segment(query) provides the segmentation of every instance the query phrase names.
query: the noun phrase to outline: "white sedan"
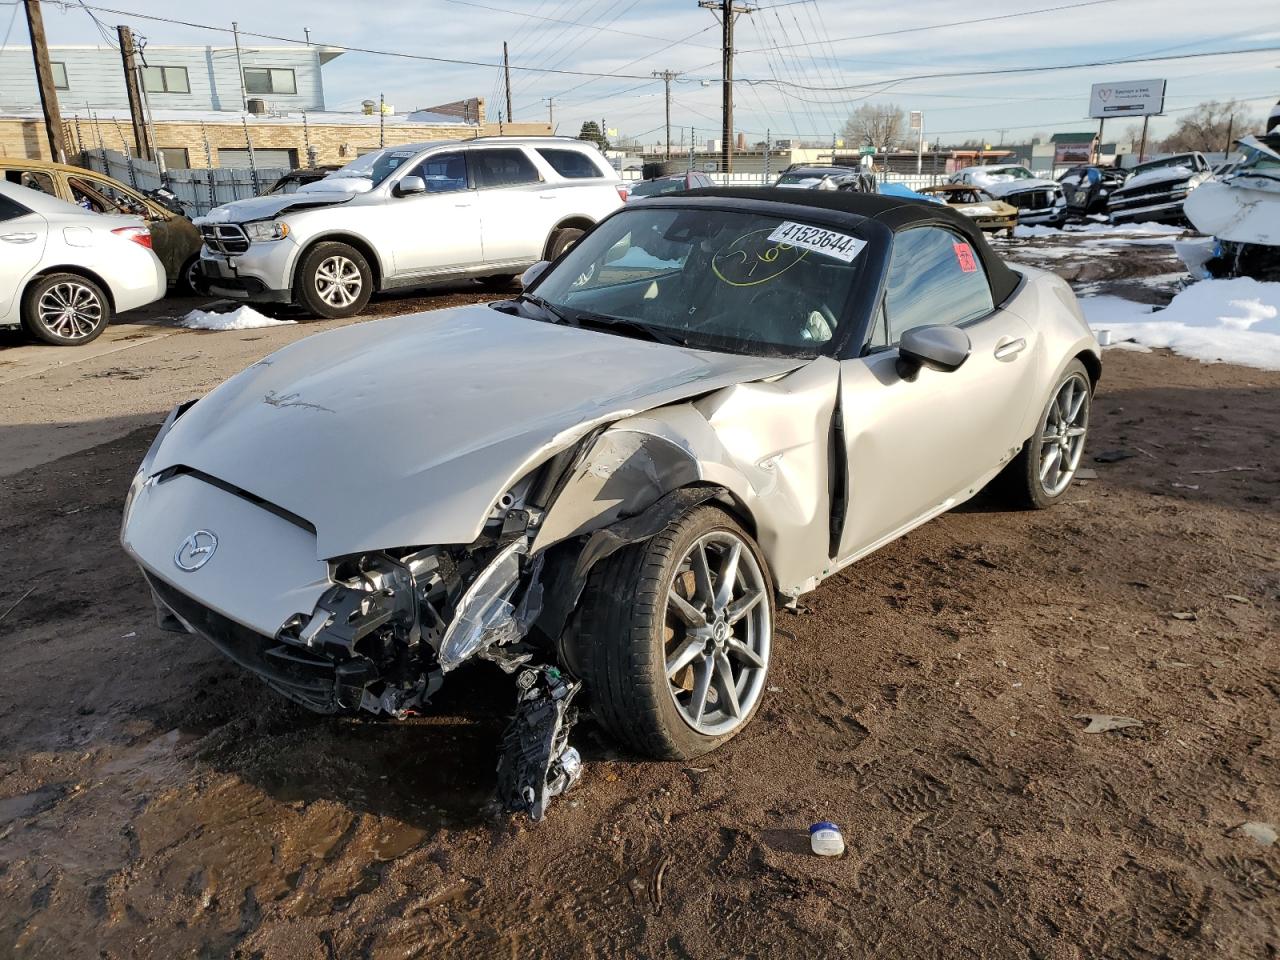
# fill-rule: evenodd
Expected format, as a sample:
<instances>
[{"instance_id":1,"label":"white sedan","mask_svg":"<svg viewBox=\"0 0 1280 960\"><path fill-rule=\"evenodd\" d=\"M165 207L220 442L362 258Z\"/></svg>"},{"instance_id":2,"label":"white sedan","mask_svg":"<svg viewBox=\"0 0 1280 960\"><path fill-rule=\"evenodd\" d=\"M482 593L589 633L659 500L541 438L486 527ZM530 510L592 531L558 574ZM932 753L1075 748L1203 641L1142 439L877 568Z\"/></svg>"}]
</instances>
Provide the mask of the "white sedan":
<instances>
[{"instance_id":1,"label":"white sedan","mask_svg":"<svg viewBox=\"0 0 1280 960\"><path fill-rule=\"evenodd\" d=\"M98 215L36 190L0 182L0 329L22 327L39 340L56 345L80 345L99 336L114 314L134 309L163 298L167 287L164 267L152 251L150 230L139 217Z\"/></svg>"}]
</instances>

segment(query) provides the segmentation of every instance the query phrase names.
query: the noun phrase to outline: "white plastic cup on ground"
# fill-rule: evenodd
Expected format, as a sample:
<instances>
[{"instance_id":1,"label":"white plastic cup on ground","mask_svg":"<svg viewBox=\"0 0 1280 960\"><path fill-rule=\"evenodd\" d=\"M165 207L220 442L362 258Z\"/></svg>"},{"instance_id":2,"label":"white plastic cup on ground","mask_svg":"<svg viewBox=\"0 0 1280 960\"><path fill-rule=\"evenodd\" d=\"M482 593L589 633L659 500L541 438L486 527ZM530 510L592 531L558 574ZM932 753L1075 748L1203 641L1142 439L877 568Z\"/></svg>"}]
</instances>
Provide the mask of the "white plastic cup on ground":
<instances>
[{"instance_id":1,"label":"white plastic cup on ground","mask_svg":"<svg viewBox=\"0 0 1280 960\"><path fill-rule=\"evenodd\" d=\"M1111 345L1111 331L1108 329L1101 329L1095 332L1099 345L1104 347Z\"/></svg>"},{"instance_id":2,"label":"white plastic cup on ground","mask_svg":"<svg viewBox=\"0 0 1280 960\"><path fill-rule=\"evenodd\" d=\"M832 822L823 821L811 825L810 830L811 848L814 853L821 856L841 856L845 850L845 845L838 826Z\"/></svg>"}]
</instances>

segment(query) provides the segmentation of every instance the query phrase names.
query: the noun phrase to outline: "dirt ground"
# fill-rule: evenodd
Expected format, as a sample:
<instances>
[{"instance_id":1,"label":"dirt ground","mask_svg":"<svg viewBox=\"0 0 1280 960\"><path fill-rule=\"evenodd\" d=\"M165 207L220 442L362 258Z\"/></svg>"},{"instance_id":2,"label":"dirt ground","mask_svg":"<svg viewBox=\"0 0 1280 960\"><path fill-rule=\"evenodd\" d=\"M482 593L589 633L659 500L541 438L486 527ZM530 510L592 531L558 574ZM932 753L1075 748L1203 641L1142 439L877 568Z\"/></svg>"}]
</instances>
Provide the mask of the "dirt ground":
<instances>
[{"instance_id":1,"label":"dirt ground","mask_svg":"<svg viewBox=\"0 0 1280 960\"><path fill-rule=\"evenodd\" d=\"M399 724L318 718L286 703L199 641L158 631L144 582L118 547L119 512L128 481L166 408L289 340L315 330L305 326L222 334L175 333L160 320L114 352L58 363L24 345L0 349L4 452L0 490L0 858L0 958L807 957L1280 957L1280 845L1264 846L1237 829L1248 820L1280 823L1280 374L1118 349L1107 350L1088 454L1122 451L1053 510L1023 514L984 497L925 526L822 585L797 613L782 613L769 694L754 723L729 745L693 764L639 762L618 752L585 720L574 733L587 761L583 782L535 826L495 814L490 804L498 735L513 699L511 679L483 663L450 677L432 715ZM835 861L808 853L807 825L823 818L840 824L849 850ZM1143 725L1087 735L1082 714L1126 715Z\"/></svg>"}]
</instances>

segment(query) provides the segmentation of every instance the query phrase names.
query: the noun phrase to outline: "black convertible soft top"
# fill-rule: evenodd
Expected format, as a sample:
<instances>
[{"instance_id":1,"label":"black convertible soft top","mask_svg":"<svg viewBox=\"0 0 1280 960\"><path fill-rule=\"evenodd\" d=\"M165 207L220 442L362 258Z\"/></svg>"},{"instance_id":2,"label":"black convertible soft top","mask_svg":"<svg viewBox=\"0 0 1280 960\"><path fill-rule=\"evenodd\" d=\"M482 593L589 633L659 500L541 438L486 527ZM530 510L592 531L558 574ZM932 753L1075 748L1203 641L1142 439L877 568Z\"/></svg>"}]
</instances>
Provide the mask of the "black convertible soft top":
<instances>
[{"instance_id":1,"label":"black convertible soft top","mask_svg":"<svg viewBox=\"0 0 1280 960\"><path fill-rule=\"evenodd\" d=\"M681 197L734 198L812 207L849 214L877 221L893 232L930 224L945 226L963 235L968 241L981 260L991 284L994 303L998 305L1006 301L1018 286L1020 278L990 247L984 236L971 219L944 204L886 195L839 191L728 187L724 188L700 188L676 196Z\"/></svg>"}]
</instances>

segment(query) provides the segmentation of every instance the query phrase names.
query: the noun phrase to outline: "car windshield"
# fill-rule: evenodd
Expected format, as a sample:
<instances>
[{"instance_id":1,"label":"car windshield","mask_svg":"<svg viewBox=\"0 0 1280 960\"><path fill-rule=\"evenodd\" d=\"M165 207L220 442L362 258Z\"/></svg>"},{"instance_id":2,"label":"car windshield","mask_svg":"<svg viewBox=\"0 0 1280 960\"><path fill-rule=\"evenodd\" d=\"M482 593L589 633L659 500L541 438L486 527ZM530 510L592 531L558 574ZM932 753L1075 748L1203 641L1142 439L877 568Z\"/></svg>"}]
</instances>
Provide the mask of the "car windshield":
<instances>
[{"instance_id":1,"label":"car windshield","mask_svg":"<svg viewBox=\"0 0 1280 960\"><path fill-rule=\"evenodd\" d=\"M329 175L325 180L338 180L352 178L368 180L374 188L380 184L402 165L411 160L421 152L417 149L392 147L376 151L362 156Z\"/></svg>"},{"instance_id":2,"label":"car windshield","mask_svg":"<svg viewBox=\"0 0 1280 960\"><path fill-rule=\"evenodd\" d=\"M1195 165L1194 154L1182 154L1138 165L1133 168L1132 174L1136 176L1150 171L1168 168L1182 167L1193 169Z\"/></svg>"},{"instance_id":3,"label":"car windshield","mask_svg":"<svg viewBox=\"0 0 1280 960\"><path fill-rule=\"evenodd\" d=\"M630 195L634 197L653 196L682 192L686 189L685 177L672 178L658 179L636 183L630 190Z\"/></svg>"},{"instance_id":4,"label":"car windshield","mask_svg":"<svg viewBox=\"0 0 1280 960\"><path fill-rule=\"evenodd\" d=\"M866 258L860 255L865 244L846 228L832 228L752 212L699 209L646 208L642 204L613 216L580 241L549 274L536 284L526 299L547 312L540 318L597 327L707 349L767 356L816 356L832 349Z\"/></svg>"},{"instance_id":5,"label":"car windshield","mask_svg":"<svg viewBox=\"0 0 1280 960\"><path fill-rule=\"evenodd\" d=\"M980 175L992 179L1006 180L1031 179L1035 177L1027 168L1020 166L1010 166L1008 167L996 167L982 168L978 171Z\"/></svg>"},{"instance_id":6,"label":"car windshield","mask_svg":"<svg viewBox=\"0 0 1280 960\"><path fill-rule=\"evenodd\" d=\"M821 179L847 173L843 170L817 169L819 170L811 169L807 170L797 170L784 173L778 178L777 185L796 184L812 180Z\"/></svg>"}]
</instances>

